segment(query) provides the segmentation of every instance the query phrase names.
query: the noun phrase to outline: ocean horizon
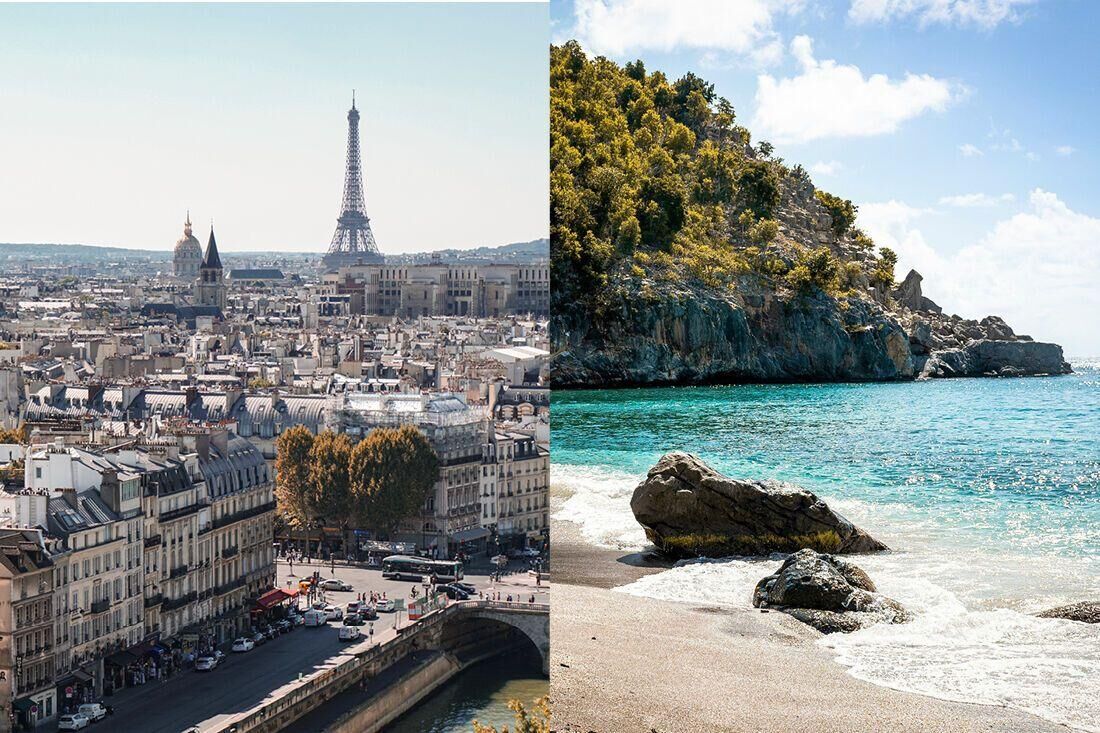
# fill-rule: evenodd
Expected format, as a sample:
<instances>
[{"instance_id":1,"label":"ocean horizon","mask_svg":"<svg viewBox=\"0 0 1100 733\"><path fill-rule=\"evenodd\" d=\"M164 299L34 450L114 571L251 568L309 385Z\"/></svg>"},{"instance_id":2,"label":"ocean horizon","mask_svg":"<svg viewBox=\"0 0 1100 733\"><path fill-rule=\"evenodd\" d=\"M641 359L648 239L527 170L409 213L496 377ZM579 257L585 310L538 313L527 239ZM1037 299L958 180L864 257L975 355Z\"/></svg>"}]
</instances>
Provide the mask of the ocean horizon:
<instances>
[{"instance_id":1,"label":"ocean horizon","mask_svg":"<svg viewBox=\"0 0 1100 733\"><path fill-rule=\"evenodd\" d=\"M1040 610L1100 596L1100 359L1077 358L1073 375L1008 379L960 379L911 382L674 387L556 392L551 488L556 520L572 522L587 543L630 552L649 546L628 505L634 488L660 456L673 449L693 452L724 473L738 478L777 479L806 487L892 548L892 552L855 558L883 591L915 612L913 622L823 637L821 641L854 676L880 685L951 700L1009 706L1088 732L1100 729L1100 627L1033 615ZM666 600L750 608L753 585L777 566L777 558L687 561L616 590Z\"/></svg>"}]
</instances>

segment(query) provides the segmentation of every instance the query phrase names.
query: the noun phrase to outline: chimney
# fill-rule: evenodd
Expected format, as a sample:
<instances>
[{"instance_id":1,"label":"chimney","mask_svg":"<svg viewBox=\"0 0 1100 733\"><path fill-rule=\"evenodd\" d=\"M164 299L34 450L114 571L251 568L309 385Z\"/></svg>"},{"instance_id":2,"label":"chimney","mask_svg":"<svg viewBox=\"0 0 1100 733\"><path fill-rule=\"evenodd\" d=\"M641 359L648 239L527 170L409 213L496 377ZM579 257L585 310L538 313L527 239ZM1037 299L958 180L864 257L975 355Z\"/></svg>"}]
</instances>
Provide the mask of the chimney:
<instances>
[{"instance_id":1,"label":"chimney","mask_svg":"<svg viewBox=\"0 0 1100 733\"><path fill-rule=\"evenodd\" d=\"M77 494L75 488L59 488L57 490L62 498L72 507L75 509L79 509L77 498Z\"/></svg>"}]
</instances>

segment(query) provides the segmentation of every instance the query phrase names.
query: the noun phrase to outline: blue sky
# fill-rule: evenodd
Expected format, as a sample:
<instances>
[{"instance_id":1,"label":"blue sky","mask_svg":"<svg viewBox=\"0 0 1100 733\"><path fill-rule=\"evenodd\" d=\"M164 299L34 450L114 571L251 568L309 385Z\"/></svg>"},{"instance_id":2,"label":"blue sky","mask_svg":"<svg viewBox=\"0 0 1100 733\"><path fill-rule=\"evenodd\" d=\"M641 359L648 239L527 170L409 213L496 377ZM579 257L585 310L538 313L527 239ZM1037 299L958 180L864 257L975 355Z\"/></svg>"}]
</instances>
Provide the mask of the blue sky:
<instances>
[{"instance_id":1,"label":"blue sky","mask_svg":"<svg viewBox=\"0 0 1100 733\"><path fill-rule=\"evenodd\" d=\"M715 83L718 94L729 98L756 140L772 140L779 156L807 167L818 186L858 203L861 227L900 253L899 277L914 266L925 276L925 294L964 318L1000 314L1021 333L1064 344L1068 355L1100 355L1100 151L1097 146L1099 48L1093 34L1100 25L1100 3L1080 1L1000 0L717 0L551 0L552 39L577 38L587 50L621 61L637 58L675 78L690 70Z\"/></svg>"},{"instance_id":2,"label":"blue sky","mask_svg":"<svg viewBox=\"0 0 1100 733\"><path fill-rule=\"evenodd\" d=\"M0 14L0 242L62 242L170 249L180 234L186 208L203 240L212 217L222 250L324 250L331 239L342 193L348 109L353 88L358 89L367 207L380 248L389 253L500 244L547 236L547 6L543 4L475 5L176 5L1 5Z\"/></svg>"}]
</instances>

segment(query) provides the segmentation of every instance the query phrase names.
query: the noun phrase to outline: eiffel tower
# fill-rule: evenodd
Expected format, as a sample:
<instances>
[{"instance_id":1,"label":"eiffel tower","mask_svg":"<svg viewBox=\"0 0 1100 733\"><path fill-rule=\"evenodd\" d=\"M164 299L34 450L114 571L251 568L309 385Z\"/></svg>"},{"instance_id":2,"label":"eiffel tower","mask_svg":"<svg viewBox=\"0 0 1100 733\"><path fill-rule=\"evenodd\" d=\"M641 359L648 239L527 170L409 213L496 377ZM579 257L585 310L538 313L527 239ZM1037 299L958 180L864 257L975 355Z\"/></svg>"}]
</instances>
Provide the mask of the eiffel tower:
<instances>
[{"instance_id":1,"label":"eiffel tower","mask_svg":"<svg viewBox=\"0 0 1100 733\"><path fill-rule=\"evenodd\" d=\"M328 252L321 260L328 270L360 263L382 263L384 259L379 250L370 226L370 221L365 210L359 137L359 112L356 107L353 91L352 106L347 115L348 127L347 160L341 212Z\"/></svg>"}]
</instances>

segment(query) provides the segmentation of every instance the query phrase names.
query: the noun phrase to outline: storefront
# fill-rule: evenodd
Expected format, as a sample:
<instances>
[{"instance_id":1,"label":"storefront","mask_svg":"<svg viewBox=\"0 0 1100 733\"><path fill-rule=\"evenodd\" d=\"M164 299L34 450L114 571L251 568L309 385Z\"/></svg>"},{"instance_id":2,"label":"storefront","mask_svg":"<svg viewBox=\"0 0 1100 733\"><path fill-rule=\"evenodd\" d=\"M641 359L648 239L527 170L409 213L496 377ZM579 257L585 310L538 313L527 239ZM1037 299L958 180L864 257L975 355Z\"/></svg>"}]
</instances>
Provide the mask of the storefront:
<instances>
[{"instance_id":1,"label":"storefront","mask_svg":"<svg viewBox=\"0 0 1100 733\"><path fill-rule=\"evenodd\" d=\"M13 700L12 706L15 719L15 730L32 730L37 726L55 717L57 713L56 704L56 689L51 689Z\"/></svg>"},{"instance_id":2,"label":"storefront","mask_svg":"<svg viewBox=\"0 0 1100 733\"><path fill-rule=\"evenodd\" d=\"M87 669L76 669L60 681L56 689L57 705L61 712L71 712L80 704L93 701L98 698L95 687L95 677Z\"/></svg>"},{"instance_id":3,"label":"storefront","mask_svg":"<svg viewBox=\"0 0 1100 733\"><path fill-rule=\"evenodd\" d=\"M454 532L450 538L448 557L455 557L461 554L467 557L481 555L487 551L487 545L490 535L490 530L482 526Z\"/></svg>"}]
</instances>

